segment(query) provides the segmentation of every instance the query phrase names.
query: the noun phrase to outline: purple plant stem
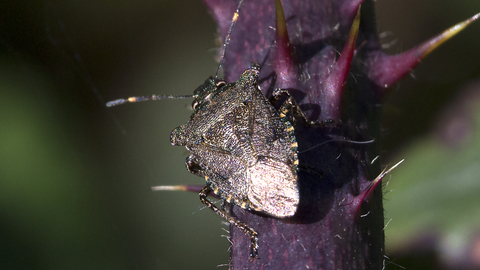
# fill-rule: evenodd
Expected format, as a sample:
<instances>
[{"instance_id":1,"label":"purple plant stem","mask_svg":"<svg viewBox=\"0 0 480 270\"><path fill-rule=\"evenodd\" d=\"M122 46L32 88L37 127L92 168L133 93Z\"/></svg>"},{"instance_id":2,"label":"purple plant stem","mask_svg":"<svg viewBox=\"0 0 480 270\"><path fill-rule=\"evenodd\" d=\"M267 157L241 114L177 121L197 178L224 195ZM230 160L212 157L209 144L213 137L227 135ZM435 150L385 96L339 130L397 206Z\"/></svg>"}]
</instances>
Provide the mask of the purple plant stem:
<instances>
[{"instance_id":1,"label":"purple plant stem","mask_svg":"<svg viewBox=\"0 0 480 270\"><path fill-rule=\"evenodd\" d=\"M246 1L241 11L239 19L233 33L224 64L224 79L234 82L250 62L262 63L262 89L267 97L274 88L288 88L299 102L311 120L334 120L335 124L315 128L299 125L295 129L299 144L300 162L310 169L299 170L299 181L301 200L299 208L295 216L289 219L277 219L233 207L233 215L257 230L259 234L259 259L252 260L249 256L249 238L236 228L231 226L231 268L236 269L379 269L383 261L384 246L382 198L380 189L376 189L369 203L365 205L363 211L358 210L361 204L354 203L355 199L379 171L379 166L370 166L370 160L376 156L376 144L367 145L347 143L341 139L366 141L377 137L379 127L369 124L369 119L378 117L375 105L378 101L370 82L362 78L353 84L354 90L344 88L345 79L350 72L351 56L339 61L339 54L343 49L360 2L324 1L283 1L288 37L275 32L276 25L274 1ZM223 36L230 22L228 17L216 14L233 14L235 7L231 1L206 1L213 11ZM361 97L346 114L342 111L344 99L348 95ZM370 213L361 218L358 213ZM355 68L362 66L357 61ZM345 93L355 90L356 94Z\"/></svg>"},{"instance_id":2,"label":"purple plant stem","mask_svg":"<svg viewBox=\"0 0 480 270\"><path fill-rule=\"evenodd\" d=\"M284 22L273 0L247 0L242 8L227 51L223 67L223 77L227 82L235 81L251 62L261 63L260 85L264 94L269 97L275 88L287 89L295 97L310 120L324 121L333 119L334 123L314 127L300 123L295 127L301 167L298 174L300 194L300 205L294 217L286 219L278 219L232 206L232 214L259 232L259 259L251 259L249 252L250 240L243 232L231 226L231 269L381 269L384 263L384 220L381 188L377 186L381 179L372 182L380 173L380 161L371 162L380 154L379 146L380 132L380 102L387 88L407 74L431 49L439 44L423 44L397 56L387 56L382 52L375 29L373 5L372 1L353 0L282 0ZM219 0L204 0L217 22L221 37L226 35L237 3L233 1ZM359 30L352 26L360 4L362 4Z\"/></svg>"}]
</instances>

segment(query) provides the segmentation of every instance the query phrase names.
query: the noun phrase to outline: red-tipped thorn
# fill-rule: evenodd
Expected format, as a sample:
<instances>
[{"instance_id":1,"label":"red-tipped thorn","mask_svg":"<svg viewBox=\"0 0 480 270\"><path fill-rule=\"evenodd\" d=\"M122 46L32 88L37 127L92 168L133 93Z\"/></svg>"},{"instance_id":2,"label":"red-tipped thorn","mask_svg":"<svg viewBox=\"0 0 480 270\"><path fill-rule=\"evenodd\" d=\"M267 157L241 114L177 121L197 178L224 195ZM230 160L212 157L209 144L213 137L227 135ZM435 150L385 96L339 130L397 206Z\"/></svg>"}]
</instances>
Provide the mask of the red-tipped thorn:
<instances>
[{"instance_id":1,"label":"red-tipped thorn","mask_svg":"<svg viewBox=\"0 0 480 270\"><path fill-rule=\"evenodd\" d=\"M285 19L284 11L280 0L275 0L276 30L275 36L276 46L274 62L275 71L277 72L277 87L286 89L288 88L292 88L296 86L296 74L292 56L292 48L291 48L286 24Z\"/></svg>"},{"instance_id":2,"label":"red-tipped thorn","mask_svg":"<svg viewBox=\"0 0 480 270\"><path fill-rule=\"evenodd\" d=\"M350 1L345 1L342 6L341 9L341 14L347 15L346 16L349 22L355 17L358 12L358 10L360 6L364 1L365 0L352 0Z\"/></svg>"},{"instance_id":3,"label":"red-tipped thorn","mask_svg":"<svg viewBox=\"0 0 480 270\"><path fill-rule=\"evenodd\" d=\"M351 27L346 43L338 60L334 65L331 72L328 77L326 83L327 90L326 92L327 96L327 100L329 100L330 108L322 108L322 110L329 110L329 115L334 119L338 119L340 114L340 107L342 100L344 87L349 73L351 64L355 50L356 40L358 35L360 20L360 7L358 7L357 13Z\"/></svg>"},{"instance_id":4,"label":"red-tipped thorn","mask_svg":"<svg viewBox=\"0 0 480 270\"><path fill-rule=\"evenodd\" d=\"M454 36L480 17L480 12L472 17L446 30L440 34L413 48L400 54L389 56L380 51L373 52L370 57L370 65L369 78L381 87L388 88L397 82L406 75L426 56L443 43Z\"/></svg>"},{"instance_id":5,"label":"red-tipped thorn","mask_svg":"<svg viewBox=\"0 0 480 270\"><path fill-rule=\"evenodd\" d=\"M370 183L354 200L353 204L352 204L355 209L356 214L354 215L359 218L360 210L361 206L363 202L367 201L372 195L374 190L384 177L405 160L403 159L397 163L390 168L390 169L386 170L386 168L372 181Z\"/></svg>"}]
</instances>

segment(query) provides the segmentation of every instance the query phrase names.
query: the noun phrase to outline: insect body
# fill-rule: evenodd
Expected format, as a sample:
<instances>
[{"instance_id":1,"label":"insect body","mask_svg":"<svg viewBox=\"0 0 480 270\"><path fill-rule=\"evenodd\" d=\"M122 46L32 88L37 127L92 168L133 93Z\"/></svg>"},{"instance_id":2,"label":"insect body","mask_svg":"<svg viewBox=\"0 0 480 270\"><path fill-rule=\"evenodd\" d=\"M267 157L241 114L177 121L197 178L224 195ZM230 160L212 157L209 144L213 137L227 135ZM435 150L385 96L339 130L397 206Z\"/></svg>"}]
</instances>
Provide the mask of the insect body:
<instances>
[{"instance_id":1,"label":"insect body","mask_svg":"<svg viewBox=\"0 0 480 270\"><path fill-rule=\"evenodd\" d=\"M252 64L235 83L216 82L211 78L207 79L204 84L195 90L195 99L192 106L194 111L188 122L175 129L171 134L171 144L185 146L191 155L187 158L186 165L189 171L206 179L207 184L200 194L201 200L209 207L252 237L252 254L256 254L256 232L219 209L206 200L206 196L212 191L225 200L246 209L258 211L280 218L293 216L299 202L299 194L297 184L297 145L292 126L285 116L281 115L264 96L257 85L260 68L258 64Z\"/></svg>"},{"instance_id":2,"label":"insect body","mask_svg":"<svg viewBox=\"0 0 480 270\"><path fill-rule=\"evenodd\" d=\"M292 216L295 212L299 199L296 177L297 158L296 149L296 142L290 122L280 115L260 91L257 84L260 67L255 63L245 71L237 82L228 84L223 82L216 83L210 78L195 91L193 106L194 112L187 123L175 129L171 134L171 144L184 146L192 153L187 159L186 165L189 171L195 174L206 178L207 184L215 193L228 201L244 208L263 212L276 217L285 217Z\"/></svg>"},{"instance_id":3,"label":"insect body","mask_svg":"<svg viewBox=\"0 0 480 270\"><path fill-rule=\"evenodd\" d=\"M291 217L295 214L299 201L299 191L297 185L297 169L298 165L297 144L293 126L287 118L288 111L293 108L293 114L300 111L291 97L277 111L260 90L258 83L260 66L253 63L235 83L227 83L223 81L216 81L211 77L195 90L193 96L157 96L133 97L126 100L122 99L109 102L106 106L112 106L124 103L167 98L176 98L195 97L192 105L193 113L187 122L173 130L171 134L171 145L185 146L191 155L186 159L186 167L191 173L206 178L206 185L199 194L201 200L205 205L250 236L251 240L251 256L256 258L258 236L255 230L234 218L208 201L207 196L212 192L229 202L248 210L254 210L279 218ZM277 100L279 95L287 93L283 90L277 90L271 101Z\"/></svg>"}]
</instances>

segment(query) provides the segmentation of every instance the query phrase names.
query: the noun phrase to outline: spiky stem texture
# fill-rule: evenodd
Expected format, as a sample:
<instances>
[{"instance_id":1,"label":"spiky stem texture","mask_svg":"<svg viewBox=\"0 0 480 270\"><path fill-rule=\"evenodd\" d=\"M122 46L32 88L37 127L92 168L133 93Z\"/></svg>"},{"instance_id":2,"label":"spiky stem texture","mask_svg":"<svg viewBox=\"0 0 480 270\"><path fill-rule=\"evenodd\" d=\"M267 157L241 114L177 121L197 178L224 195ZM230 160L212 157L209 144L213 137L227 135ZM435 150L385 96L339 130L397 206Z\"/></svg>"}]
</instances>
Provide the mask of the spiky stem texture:
<instances>
[{"instance_id":1,"label":"spiky stem texture","mask_svg":"<svg viewBox=\"0 0 480 270\"><path fill-rule=\"evenodd\" d=\"M238 207L232 207L233 215L259 232L259 259L251 259L249 255L250 239L235 227L231 227L231 269L382 269L384 257L384 222L381 187L377 187L379 179L371 183L380 173L379 148L380 102L387 88L407 74L430 50L446 39L439 36L398 56L388 56L382 52L375 30L373 1L352 0L282 0L283 11L278 0L246 0L234 29L223 66L224 80L235 81L251 61L261 63L261 86L263 92L268 98L276 87L286 89L295 97L310 120L324 121L333 120L331 124L315 127L299 124L295 131L299 145L299 160L304 169L299 170L300 205L295 217L287 219L278 219L246 211ZM218 24L221 38L226 35L237 3L233 1L217 0L205 0ZM361 4L361 19L358 13Z\"/></svg>"}]
</instances>

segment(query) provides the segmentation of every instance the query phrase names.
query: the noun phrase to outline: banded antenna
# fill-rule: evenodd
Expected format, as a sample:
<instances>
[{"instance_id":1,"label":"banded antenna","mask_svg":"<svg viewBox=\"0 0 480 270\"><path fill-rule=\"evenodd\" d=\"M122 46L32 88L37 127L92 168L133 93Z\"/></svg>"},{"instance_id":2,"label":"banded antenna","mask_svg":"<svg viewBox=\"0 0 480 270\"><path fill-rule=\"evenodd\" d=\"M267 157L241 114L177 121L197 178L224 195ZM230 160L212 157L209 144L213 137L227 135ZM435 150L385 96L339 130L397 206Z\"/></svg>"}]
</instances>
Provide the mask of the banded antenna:
<instances>
[{"instance_id":1,"label":"banded antenna","mask_svg":"<svg viewBox=\"0 0 480 270\"><path fill-rule=\"evenodd\" d=\"M133 103L150 100L172 99L195 98L198 96L194 95L149 95L147 96L140 96L130 97L126 99L119 99L107 102L106 105L107 107L111 107L119 105L126 103ZM220 60L219 65L217 69L215 77L215 81L217 82L218 74L222 67L225 57L226 50L230 41L232 32L238 18L240 10L245 0L240 0L238 4L235 12L233 16L231 24L226 36L223 46L222 54Z\"/></svg>"},{"instance_id":2,"label":"banded antenna","mask_svg":"<svg viewBox=\"0 0 480 270\"><path fill-rule=\"evenodd\" d=\"M194 95L150 95L148 96L142 96L130 97L126 99L119 99L107 102L106 105L107 107L111 107L119 105L126 103L133 103L143 101L151 100L172 99L177 99L190 98L197 97Z\"/></svg>"},{"instance_id":3,"label":"banded antenna","mask_svg":"<svg viewBox=\"0 0 480 270\"><path fill-rule=\"evenodd\" d=\"M240 0L238 4L237 8L233 16L231 24L226 36L225 41L223 45L222 55L221 56L215 77L215 81L217 81L219 72L221 69L225 58L226 50L229 44L231 38L231 34L236 23L238 19L240 10L243 5L244 1L245 0Z\"/></svg>"}]
</instances>

